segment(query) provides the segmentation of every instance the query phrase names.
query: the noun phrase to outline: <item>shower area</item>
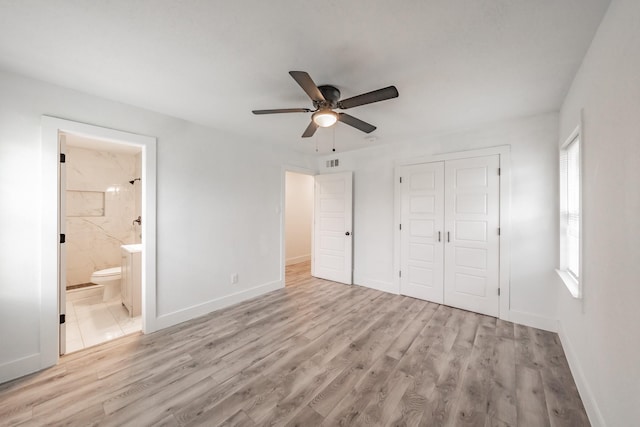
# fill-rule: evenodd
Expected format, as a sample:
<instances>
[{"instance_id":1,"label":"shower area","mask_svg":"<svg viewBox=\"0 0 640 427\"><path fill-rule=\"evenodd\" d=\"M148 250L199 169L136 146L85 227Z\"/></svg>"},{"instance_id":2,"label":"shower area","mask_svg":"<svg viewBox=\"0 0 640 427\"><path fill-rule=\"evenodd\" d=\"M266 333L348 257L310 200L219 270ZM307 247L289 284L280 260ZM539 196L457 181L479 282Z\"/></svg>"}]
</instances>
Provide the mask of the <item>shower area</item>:
<instances>
[{"instance_id":1,"label":"shower area","mask_svg":"<svg viewBox=\"0 0 640 427\"><path fill-rule=\"evenodd\" d=\"M66 354L141 330L140 284L141 230L142 219L141 214L142 189L141 180L141 148L81 137L65 134L66 148L65 162L66 176L64 184L66 227L65 255L66 289Z\"/></svg>"}]
</instances>

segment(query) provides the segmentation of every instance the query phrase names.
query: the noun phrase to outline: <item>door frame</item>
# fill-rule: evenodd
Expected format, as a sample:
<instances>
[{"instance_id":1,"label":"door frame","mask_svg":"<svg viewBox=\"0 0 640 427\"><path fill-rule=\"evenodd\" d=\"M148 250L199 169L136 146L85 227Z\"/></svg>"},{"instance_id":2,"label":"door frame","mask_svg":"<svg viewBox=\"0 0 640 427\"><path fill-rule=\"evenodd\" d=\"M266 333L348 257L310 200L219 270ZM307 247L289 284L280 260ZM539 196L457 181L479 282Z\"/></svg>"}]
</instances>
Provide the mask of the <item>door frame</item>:
<instances>
[{"instance_id":1,"label":"door frame","mask_svg":"<svg viewBox=\"0 0 640 427\"><path fill-rule=\"evenodd\" d=\"M285 227L286 193L286 173L290 172L307 175L314 177L319 174L317 170L291 165L284 165L281 169L281 192L280 215L280 228L281 232L280 241L280 276L281 288L286 286L285 272L286 268L286 231ZM314 241L315 233L312 225L315 223L315 205L312 209L312 221L311 244L311 273L314 274Z\"/></svg>"},{"instance_id":2,"label":"door frame","mask_svg":"<svg viewBox=\"0 0 640 427\"><path fill-rule=\"evenodd\" d=\"M500 185L499 193L500 199L500 225L499 248L499 285L500 289L499 302L499 318L503 320L510 320L510 247L511 225L510 215L511 197L510 178L511 174L510 161L510 145L493 147L429 155L395 161L394 176L395 182L394 191L394 286L396 293L400 294L400 279L401 237L399 227L401 220L401 208L402 188L400 184L401 168L405 166L436 162L494 155L499 155L500 163L500 175L499 179Z\"/></svg>"},{"instance_id":3,"label":"door frame","mask_svg":"<svg viewBox=\"0 0 640 427\"><path fill-rule=\"evenodd\" d=\"M142 214L145 219L142 224L142 241L145 251L142 261L142 333L149 333L156 330L156 183L156 138L48 116L41 116L41 146L42 150L41 167L42 174L41 263L40 368L56 365L59 358L59 311L58 296L60 291L59 274L60 265L59 254L59 213L60 187L59 164L60 154L58 140L59 132L140 147L142 151Z\"/></svg>"}]
</instances>

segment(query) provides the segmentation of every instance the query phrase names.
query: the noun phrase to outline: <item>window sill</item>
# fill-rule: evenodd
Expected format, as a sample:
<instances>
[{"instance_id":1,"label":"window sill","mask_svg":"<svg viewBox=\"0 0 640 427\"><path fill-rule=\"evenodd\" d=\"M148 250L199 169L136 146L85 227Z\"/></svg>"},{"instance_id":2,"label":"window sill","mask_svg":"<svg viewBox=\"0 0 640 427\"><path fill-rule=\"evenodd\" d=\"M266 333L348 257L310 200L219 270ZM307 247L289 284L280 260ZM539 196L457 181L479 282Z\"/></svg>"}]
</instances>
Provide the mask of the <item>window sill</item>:
<instances>
[{"instance_id":1,"label":"window sill","mask_svg":"<svg viewBox=\"0 0 640 427\"><path fill-rule=\"evenodd\" d=\"M579 299L581 298L580 285L578 281L571 275L565 271L557 269L556 270L557 273L562 280L569 291L573 298Z\"/></svg>"}]
</instances>

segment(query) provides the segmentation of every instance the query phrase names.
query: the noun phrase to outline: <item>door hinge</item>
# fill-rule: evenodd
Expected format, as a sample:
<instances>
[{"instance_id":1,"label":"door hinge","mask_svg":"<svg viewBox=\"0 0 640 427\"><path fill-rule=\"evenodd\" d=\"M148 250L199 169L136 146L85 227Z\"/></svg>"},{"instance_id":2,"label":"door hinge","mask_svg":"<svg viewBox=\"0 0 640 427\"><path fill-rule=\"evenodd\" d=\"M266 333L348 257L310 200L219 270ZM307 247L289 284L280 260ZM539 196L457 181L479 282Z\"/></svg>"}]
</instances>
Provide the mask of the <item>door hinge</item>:
<instances>
[{"instance_id":1,"label":"door hinge","mask_svg":"<svg viewBox=\"0 0 640 427\"><path fill-rule=\"evenodd\" d=\"M402 184L402 177L400 177L399 180L400 184Z\"/></svg>"},{"instance_id":2,"label":"door hinge","mask_svg":"<svg viewBox=\"0 0 640 427\"><path fill-rule=\"evenodd\" d=\"M66 315L64 314L60 314L59 318L60 322L60 324L65 324L66 320Z\"/></svg>"},{"instance_id":3,"label":"door hinge","mask_svg":"<svg viewBox=\"0 0 640 427\"><path fill-rule=\"evenodd\" d=\"M65 163L66 161L66 157L65 153L60 153L60 163Z\"/></svg>"},{"instance_id":4,"label":"door hinge","mask_svg":"<svg viewBox=\"0 0 640 427\"><path fill-rule=\"evenodd\" d=\"M501 176L501 168L498 168L498 176Z\"/></svg>"},{"instance_id":5,"label":"door hinge","mask_svg":"<svg viewBox=\"0 0 640 427\"><path fill-rule=\"evenodd\" d=\"M501 294L500 288L498 288L498 296L502 295Z\"/></svg>"},{"instance_id":6,"label":"door hinge","mask_svg":"<svg viewBox=\"0 0 640 427\"><path fill-rule=\"evenodd\" d=\"M501 229L502 228L498 227L498 235L501 235Z\"/></svg>"},{"instance_id":7,"label":"door hinge","mask_svg":"<svg viewBox=\"0 0 640 427\"><path fill-rule=\"evenodd\" d=\"M66 235L64 234L60 234L60 241L61 245L63 243L65 243L66 239Z\"/></svg>"},{"instance_id":8,"label":"door hinge","mask_svg":"<svg viewBox=\"0 0 640 427\"><path fill-rule=\"evenodd\" d=\"M399 270L399 277L401 277L401 270Z\"/></svg>"}]
</instances>

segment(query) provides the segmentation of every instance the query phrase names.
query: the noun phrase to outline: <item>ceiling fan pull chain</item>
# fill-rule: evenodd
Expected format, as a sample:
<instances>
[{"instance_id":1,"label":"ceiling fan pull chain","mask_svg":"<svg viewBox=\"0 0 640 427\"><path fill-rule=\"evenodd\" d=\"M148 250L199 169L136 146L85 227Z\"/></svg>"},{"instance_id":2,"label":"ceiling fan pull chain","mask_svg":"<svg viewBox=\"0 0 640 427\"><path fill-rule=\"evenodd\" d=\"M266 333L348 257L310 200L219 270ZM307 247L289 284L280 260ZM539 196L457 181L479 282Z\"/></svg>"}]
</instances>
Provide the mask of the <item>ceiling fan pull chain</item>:
<instances>
[{"instance_id":1,"label":"ceiling fan pull chain","mask_svg":"<svg viewBox=\"0 0 640 427\"><path fill-rule=\"evenodd\" d=\"M332 130L333 130L333 146L332 151L334 152L336 151L335 146L335 128L336 130L335 125Z\"/></svg>"}]
</instances>

